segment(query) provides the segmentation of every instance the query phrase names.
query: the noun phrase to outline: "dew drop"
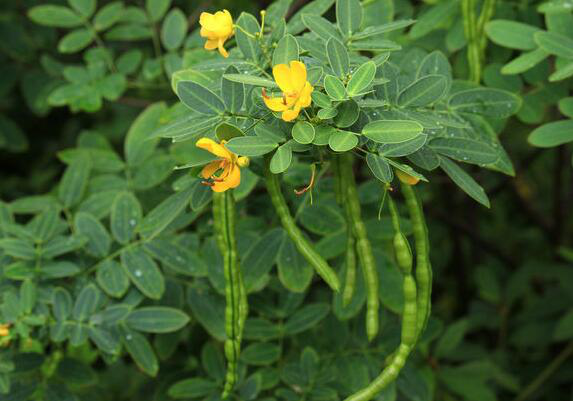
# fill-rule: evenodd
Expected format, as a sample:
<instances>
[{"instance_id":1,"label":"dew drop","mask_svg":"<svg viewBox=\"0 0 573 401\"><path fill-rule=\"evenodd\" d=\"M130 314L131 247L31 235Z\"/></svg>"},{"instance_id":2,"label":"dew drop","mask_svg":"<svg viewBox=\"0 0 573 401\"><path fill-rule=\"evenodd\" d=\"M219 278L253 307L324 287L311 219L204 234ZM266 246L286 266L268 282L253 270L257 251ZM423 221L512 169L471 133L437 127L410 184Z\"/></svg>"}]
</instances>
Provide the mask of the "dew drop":
<instances>
[{"instance_id":1,"label":"dew drop","mask_svg":"<svg viewBox=\"0 0 573 401\"><path fill-rule=\"evenodd\" d=\"M130 218L129 223L132 227L136 225L136 221L135 219L131 219Z\"/></svg>"},{"instance_id":2,"label":"dew drop","mask_svg":"<svg viewBox=\"0 0 573 401\"><path fill-rule=\"evenodd\" d=\"M133 340L132 339L132 335L131 334L127 334L126 336L126 340L129 341Z\"/></svg>"},{"instance_id":3,"label":"dew drop","mask_svg":"<svg viewBox=\"0 0 573 401\"><path fill-rule=\"evenodd\" d=\"M134 273L134 274L136 277L140 277L144 274L140 271L142 270L136 270Z\"/></svg>"}]
</instances>

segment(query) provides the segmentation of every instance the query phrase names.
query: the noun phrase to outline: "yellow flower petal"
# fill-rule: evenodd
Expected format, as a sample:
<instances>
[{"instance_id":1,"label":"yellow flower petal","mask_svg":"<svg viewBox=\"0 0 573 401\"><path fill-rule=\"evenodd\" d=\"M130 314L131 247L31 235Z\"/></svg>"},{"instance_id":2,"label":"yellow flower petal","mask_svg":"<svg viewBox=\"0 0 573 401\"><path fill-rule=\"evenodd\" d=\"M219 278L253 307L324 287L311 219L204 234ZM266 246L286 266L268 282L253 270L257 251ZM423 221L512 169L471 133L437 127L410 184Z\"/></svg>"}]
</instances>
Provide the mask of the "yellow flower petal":
<instances>
[{"instance_id":1,"label":"yellow flower petal","mask_svg":"<svg viewBox=\"0 0 573 401\"><path fill-rule=\"evenodd\" d=\"M297 61L291 61L290 63L291 79L294 91L298 93L302 92L303 88L304 88L307 81L307 72L304 63Z\"/></svg>"},{"instance_id":2,"label":"yellow flower petal","mask_svg":"<svg viewBox=\"0 0 573 401\"><path fill-rule=\"evenodd\" d=\"M226 160L231 161L232 159L232 153L225 148L225 147L209 138L202 138L197 141L196 146L203 149L208 151L213 154Z\"/></svg>"},{"instance_id":3,"label":"yellow flower petal","mask_svg":"<svg viewBox=\"0 0 573 401\"><path fill-rule=\"evenodd\" d=\"M225 58L229 57L228 56L228 53L224 47L223 46L226 39L221 39L221 37L218 41L218 45L217 46L220 54Z\"/></svg>"},{"instance_id":4,"label":"yellow flower petal","mask_svg":"<svg viewBox=\"0 0 573 401\"><path fill-rule=\"evenodd\" d=\"M230 164L228 170L225 171L222 176L225 177L215 181L213 186L211 187L213 191L218 192L223 192L229 189L235 188L239 186L241 174L240 173L240 168L234 164Z\"/></svg>"},{"instance_id":5,"label":"yellow flower petal","mask_svg":"<svg viewBox=\"0 0 573 401\"><path fill-rule=\"evenodd\" d=\"M281 111L287 110L290 106L284 102L284 98L280 97L269 97L263 96L263 100L266 105L270 110L278 112Z\"/></svg>"},{"instance_id":6,"label":"yellow flower petal","mask_svg":"<svg viewBox=\"0 0 573 401\"><path fill-rule=\"evenodd\" d=\"M273 76L277 84L282 91L287 94L291 94L296 91L292 81L291 73L291 69L285 64L279 64L273 67Z\"/></svg>"},{"instance_id":7,"label":"yellow flower petal","mask_svg":"<svg viewBox=\"0 0 573 401\"><path fill-rule=\"evenodd\" d=\"M291 121L297 118L300 112L300 107L295 107L294 109L286 110L282 113L282 119L287 122Z\"/></svg>"},{"instance_id":8,"label":"yellow flower petal","mask_svg":"<svg viewBox=\"0 0 573 401\"><path fill-rule=\"evenodd\" d=\"M218 41L216 40L210 40L210 39L205 42L204 48L208 50L212 50L217 49L218 45Z\"/></svg>"},{"instance_id":9,"label":"yellow flower petal","mask_svg":"<svg viewBox=\"0 0 573 401\"><path fill-rule=\"evenodd\" d=\"M208 179L211 178L216 171L220 169L221 162L218 160L211 162L202 168L201 175L204 179Z\"/></svg>"}]
</instances>

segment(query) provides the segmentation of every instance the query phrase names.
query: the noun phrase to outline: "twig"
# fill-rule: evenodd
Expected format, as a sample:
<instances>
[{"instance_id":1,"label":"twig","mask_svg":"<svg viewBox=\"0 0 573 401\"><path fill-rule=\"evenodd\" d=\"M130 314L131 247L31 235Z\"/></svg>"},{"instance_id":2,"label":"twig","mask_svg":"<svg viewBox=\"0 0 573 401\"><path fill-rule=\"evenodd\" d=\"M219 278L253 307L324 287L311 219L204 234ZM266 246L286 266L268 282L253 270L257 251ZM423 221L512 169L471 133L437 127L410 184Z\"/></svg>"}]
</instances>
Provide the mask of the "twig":
<instances>
[{"instance_id":1,"label":"twig","mask_svg":"<svg viewBox=\"0 0 573 401\"><path fill-rule=\"evenodd\" d=\"M517 395L514 401L523 401L530 397L534 393L541 387L543 383L551 377L553 373L557 371L560 366L573 354L573 341L568 344L568 346L563 349L549 365L528 385L524 388L522 392Z\"/></svg>"}]
</instances>

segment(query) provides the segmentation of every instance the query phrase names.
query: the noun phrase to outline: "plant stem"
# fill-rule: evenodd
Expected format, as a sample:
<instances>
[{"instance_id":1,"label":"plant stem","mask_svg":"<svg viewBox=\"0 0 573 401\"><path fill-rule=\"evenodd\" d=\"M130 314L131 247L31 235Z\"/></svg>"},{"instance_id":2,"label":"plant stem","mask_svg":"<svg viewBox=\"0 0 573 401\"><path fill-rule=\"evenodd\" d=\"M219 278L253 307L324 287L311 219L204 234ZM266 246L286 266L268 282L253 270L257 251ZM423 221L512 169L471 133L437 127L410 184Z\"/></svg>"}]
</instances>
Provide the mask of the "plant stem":
<instances>
[{"instance_id":1,"label":"plant stem","mask_svg":"<svg viewBox=\"0 0 573 401\"><path fill-rule=\"evenodd\" d=\"M543 371L528 385L524 388L522 392L518 394L514 401L523 401L530 397L533 393L539 389L543 383L551 377L557 370L573 353L573 341L571 341Z\"/></svg>"}]
</instances>

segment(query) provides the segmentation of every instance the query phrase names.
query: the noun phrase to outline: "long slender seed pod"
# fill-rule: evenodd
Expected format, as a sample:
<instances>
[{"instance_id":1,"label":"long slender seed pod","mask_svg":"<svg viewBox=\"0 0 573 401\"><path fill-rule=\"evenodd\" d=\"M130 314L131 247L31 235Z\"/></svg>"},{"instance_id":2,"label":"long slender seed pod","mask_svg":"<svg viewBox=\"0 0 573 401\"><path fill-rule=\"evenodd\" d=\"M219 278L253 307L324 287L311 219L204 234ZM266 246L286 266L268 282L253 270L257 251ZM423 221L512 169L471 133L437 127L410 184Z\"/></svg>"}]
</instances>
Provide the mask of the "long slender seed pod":
<instances>
[{"instance_id":1,"label":"long slender seed pod","mask_svg":"<svg viewBox=\"0 0 573 401\"><path fill-rule=\"evenodd\" d=\"M347 227L347 243L345 257L345 265L346 271L345 276L344 287L342 297L342 304L345 308L351 301L355 291L356 281L356 240L352 229L351 218L343 190L343 179L342 181L339 158L335 158L331 164L332 169L335 177L335 193L337 203L343 208Z\"/></svg>"},{"instance_id":2,"label":"long slender seed pod","mask_svg":"<svg viewBox=\"0 0 573 401\"><path fill-rule=\"evenodd\" d=\"M418 308L420 317L417 323L418 338L422 333L426 326L431 312L431 301L432 271L429 256L430 249L427 226L425 220L422 205L417 196L415 189L410 185L402 183L401 186L412 223L415 242L416 258L416 279L418 286Z\"/></svg>"},{"instance_id":3,"label":"long slender seed pod","mask_svg":"<svg viewBox=\"0 0 573 401\"><path fill-rule=\"evenodd\" d=\"M416 287L415 281L411 274L405 274L403 283L404 303L402 319L402 328L401 343L391 357L391 361L373 381L368 386L345 399L345 401L367 401L371 400L380 392L395 380L404 366L409 355L415 343L416 339L417 304Z\"/></svg>"},{"instance_id":4,"label":"long slender seed pod","mask_svg":"<svg viewBox=\"0 0 573 401\"><path fill-rule=\"evenodd\" d=\"M225 310L225 329L227 338L224 347L227 364L227 370L222 397L227 399L237 380L237 371L242 333L241 314L246 314L246 293L242 285L242 279L238 262L234 224L235 220L235 207L232 191L228 191L221 193L215 193L213 197L213 211L217 242L223 256L224 262L225 290L226 305ZM241 298L244 292L245 298Z\"/></svg>"},{"instance_id":5,"label":"long slender seed pod","mask_svg":"<svg viewBox=\"0 0 573 401\"><path fill-rule=\"evenodd\" d=\"M336 273L329 265L323 257L316 251L312 245L303 234L296 224L294 219L291 215L281 190L278 175L273 174L267 166L265 170L266 186L272 202L283 227L301 254L331 288L335 291L339 291L340 285L338 277Z\"/></svg>"},{"instance_id":6,"label":"long slender seed pod","mask_svg":"<svg viewBox=\"0 0 573 401\"><path fill-rule=\"evenodd\" d=\"M402 238L406 240L400 228L400 224L398 212L396 206L391 198L389 198L389 206L395 232L395 237L394 245L403 248L396 250L399 265L400 261L399 253L409 253L409 261L402 262L404 265L400 267L404 276L403 283L404 304L402 313L401 336L401 341L399 347L389 356L389 361L380 374L367 387L348 397L345 401L368 401L372 399L381 391L397 378L417 340L418 336L418 322L422 317L419 313L416 281L411 273L411 252L407 242L396 242L396 238Z\"/></svg>"},{"instance_id":7,"label":"long slender seed pod","mask_svg":"<svg viewBox=\"0 0 573 401\"><path fill-rule=\"evenodd\" d=\"M342 296L342 304L345 308L350 303L353 297L355 291L356 281L356 241L352 232L349 225L349 229L347 231L347 245L345 259L346 272L345 277L345 283Z\"/></svg>"},{"instance_id":8,"label":"long slender seed pod","mask_svg":"<svg viewBox=\"0 0 573 401\"><path fill-rule=\"evenodd\" d=\"M340 173L344 195L344 201L350 220L349 222L356 240L356 248L365 280L367 292L366 330L369 341L372 341L378 333L379 327L379 284L376 264L374 259L370 242L367 236L366 227L361 217L361 211L359 199L353 171L353 154L346 153L338 156Z\"/></svg>"},{"instance_id":9,"label":"long slender seed pod","mask_svg":"<svg viewBox=\"0 0 573 401\"><path fill-rule=\"evenodd\" d=\"M388 197L388 203L392 221L395 232L393 239L393 245L396 259L399 269L405 274L410 274L412 269L413 260L412 253L408 240L401 230L399 216L396 206L392 198Z\"/></svg>"}]
</instances>

